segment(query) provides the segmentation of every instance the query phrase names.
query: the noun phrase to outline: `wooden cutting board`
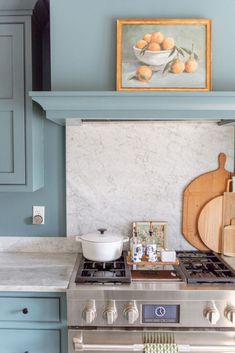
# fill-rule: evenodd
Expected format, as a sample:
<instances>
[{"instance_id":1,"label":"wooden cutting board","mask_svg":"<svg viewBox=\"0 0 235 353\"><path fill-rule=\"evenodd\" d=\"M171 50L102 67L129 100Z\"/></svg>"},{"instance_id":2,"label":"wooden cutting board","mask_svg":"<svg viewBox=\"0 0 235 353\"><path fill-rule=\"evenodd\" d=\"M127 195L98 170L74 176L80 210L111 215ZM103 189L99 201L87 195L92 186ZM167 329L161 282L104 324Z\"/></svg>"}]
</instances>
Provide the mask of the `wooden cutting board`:
<instances>
[{"instance_id":1,"label":"wooden cutting board","mask_svg":"<svg viewBox=\"0 0 235 353\"><path fill-rule=\"evenodd\" d=\"M132 270L131 273L132 280L137 281L163 281L163 280L168 282L173 281L173 282L182 280L177 271L173 270Z\"/></svg>"},{"instance_id":2,"label":"wooden cutting board","mask_svg":"<svg viewBox=\"0 0 235 353\"><path fill-rule=\"evenodd\" d=\"M218 196L207 203L203 208L199 216L198 221L198 231L202 241L208 248L218 253L222 253L222 234L223 212L223 196Z\"/></svg>"},{"instance_id":3,"label":"wooden cutting board","mask_svg":"<svg viewBox=\"0 0 235 353\"><path fill-rule=\"evenodd\" d=\"M223 212L223 247L222 251L224 255L229 256L235 256L235 192L228 192L229 188L227 186L227 192L224 193Z\"/></svg>"},{"instance_id":4,"label":"wooden cutting board","mask_svg":"<svg viewBox=\"0 0 235 353\"><path fill-rule=\"evenodd\" d=\"M223 247L222 251L224 255L229 256L235 256L235 219L234 217L231 221L231 225L225 226L223 229Z\"/></svg>"},{"instance_id":5,"label":"wooden cutting board","mask_svg":"<svg viewBox=\"0 0 235 353\"><path fill-rule=\"evenodd\" d=\"M201 211L207 202L216 197L223 194L226 189L227 180L231 178L231 173L224 168L226 160L226 156L224 153L220 153L218 157L219 163L219 167L217 170L205 173L201 175L192 181L187 187L184 192L183 201L183 234L187 241L192 245L198 249L202 251L208 250L207 246L203 242L200 237L198 231L198 218Z\"/></svg>"},{"instance_id":6,"label":"wooden cutting board","mask_svg":"<svg viewBox=\"0 0 235 353\"><path fill-rule=\"evenodd\" d=\"M224 194L223 213L223 226L229 226L231 223L231 221L234 217L235 219L235 192L225 192Z\"/></svg>"}]
</instances>

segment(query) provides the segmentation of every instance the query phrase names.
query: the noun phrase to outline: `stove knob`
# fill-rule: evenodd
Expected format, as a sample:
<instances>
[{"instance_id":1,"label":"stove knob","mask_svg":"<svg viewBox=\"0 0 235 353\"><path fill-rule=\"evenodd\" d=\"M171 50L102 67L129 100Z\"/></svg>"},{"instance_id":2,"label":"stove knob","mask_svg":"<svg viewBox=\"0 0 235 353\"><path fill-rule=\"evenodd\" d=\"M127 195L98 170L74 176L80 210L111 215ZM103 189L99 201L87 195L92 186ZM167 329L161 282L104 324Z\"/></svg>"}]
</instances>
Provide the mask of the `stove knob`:
<instances>
[{"instance_id":1,"label":"stove knob","mask_svg":"<svg viewBox=\"0 0 235 353\"><path fill-rule=\"evenodd\" d=\"M134 324L138 318L139 316L138 310L135 302L131 302L125 306L123 313L124 315L127 319L129 324Z\"/></svg>"},{"instance_id":2,"label":"stove knob","mask_svg":"<svg viewBox=\"0 0 235 353\"><path fill-rule=\"evenodd\" d=\"M115 301L111 300L107 305L104 312L103 313L103 317L107 322L110 325L112 325L116 320L118 316L116 307L115 302Z\"/></svg>"},{"instance_id":3,"label":"stove knob","mask_svg":"<svg viewBox=\"0 0 235 353\"><path fill-rule=\"evenodd\" d=\"M220 316L219 312L215 306L211 307L210 307L206 309L204 315L209 322L213 325L215 325L218 321L220 317Z\"/></svg>"},{"instance_id":4,"label":"stove knob","mask_svg":"<svg viewBox=\"0 0 235 353\"><path fill-rule=\"evenodd\" d=\"M96 313L95 302L96 301L92 300L88 302L83 312L83 317L85 321L87 324L91 324L94 320L96 316Z\"/></svg>"},{"instance_id":5,"label":"stove knob","mask_svg":"<svg viewBox=\"0 0 235 353\"><path fill-rule=\"evenodd\" d=\"M230 322L234 324L235 322L235 307L233 306L228 306L225 310L225 316Z\"/></svg>"}]
</instances>

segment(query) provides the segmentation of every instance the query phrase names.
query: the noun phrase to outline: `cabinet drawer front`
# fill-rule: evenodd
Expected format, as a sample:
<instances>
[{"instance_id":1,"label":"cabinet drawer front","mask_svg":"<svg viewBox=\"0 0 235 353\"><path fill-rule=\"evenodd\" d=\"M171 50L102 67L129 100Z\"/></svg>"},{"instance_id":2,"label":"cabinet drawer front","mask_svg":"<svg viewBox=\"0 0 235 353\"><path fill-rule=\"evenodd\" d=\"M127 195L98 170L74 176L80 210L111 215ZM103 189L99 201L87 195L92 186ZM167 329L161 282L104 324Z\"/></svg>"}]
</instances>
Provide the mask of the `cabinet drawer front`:
<instances>
[{"instance_id":1,"label":"cabinet drawer front","mask_svg":"<svg viewBox=\"0 0 235 353\"><path fill-rule=\"evenodd\" d=\"M19 298L13 297L15 298L0 298L0 321L11 321L34 322L60 322L60 298Z\"/></svg>"},{"instance_id":2,"label":"cabinet drawer front","mask_svg":"<svg viewBox=\"0 0 235 353\"><path fill-rule=\"evenodd\" d=\"M0 329L0 353L26 353L24 352L33 353L60 353L60 330L30 330Z\"/></svg>"}]
</instances>

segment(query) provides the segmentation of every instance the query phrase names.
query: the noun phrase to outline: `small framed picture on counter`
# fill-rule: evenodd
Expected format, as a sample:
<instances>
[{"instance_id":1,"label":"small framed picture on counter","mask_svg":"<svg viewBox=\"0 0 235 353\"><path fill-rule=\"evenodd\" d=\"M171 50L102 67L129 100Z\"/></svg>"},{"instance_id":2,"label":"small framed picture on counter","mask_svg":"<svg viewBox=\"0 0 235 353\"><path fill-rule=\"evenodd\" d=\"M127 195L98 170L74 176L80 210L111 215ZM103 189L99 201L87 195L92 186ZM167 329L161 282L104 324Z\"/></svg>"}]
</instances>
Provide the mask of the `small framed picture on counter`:
<instances>
[{"instance_id":1,"label":"small framed picture on counter","mask_svg":"<svg viewBox=\"0 0 235 353\"><path fill-rule=\"evenodd\" d=\"M190 19L173 19L162 18L158 19L117 19L117 91L207 91L211 90L211 20L198 18Z\"/></svg>"},{"instance_id":2,"label":"small framed picture on counter","mask_svg":"<svg viewBox=\"0 0 235 353\"><path fill-rule=\"evenodd\" d=\"M161 221L138 221L133 223L133 233L136 232L139 238L140 237L144 242L148 237L150 232L152 232L152 235L155 241L157 246L157 250L159 250L167 248L167 222Z\"/></svg>"}]
</instances>

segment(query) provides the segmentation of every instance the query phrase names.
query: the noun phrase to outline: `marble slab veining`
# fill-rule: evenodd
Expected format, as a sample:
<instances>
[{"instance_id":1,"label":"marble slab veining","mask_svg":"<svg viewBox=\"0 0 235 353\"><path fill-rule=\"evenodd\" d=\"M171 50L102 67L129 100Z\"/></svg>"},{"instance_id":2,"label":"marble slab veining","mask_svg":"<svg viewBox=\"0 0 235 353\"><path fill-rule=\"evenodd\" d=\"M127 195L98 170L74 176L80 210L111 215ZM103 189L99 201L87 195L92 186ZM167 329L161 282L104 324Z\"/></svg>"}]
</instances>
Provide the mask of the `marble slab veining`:
<instances>
[{"instance_id":1,"label":"marble slab veining","mask_svg":"<svg viewBox=\"0 0 235 353\"><path fill-rule=\"evenodd\" d=\"M44 253L46 254L38 253L10 253L4 252L0 254L0 291L7 291L54 292L59 292L66 291L76 261L77 255L72 253L66 254Z\"/></svg>"},{"instance_id":2,"label":"marble slab veining","mask_svg":"<svg viewBox=\"0 0 235 353\"><path fill-rule=\"evenodd\" d=\"M155 220L168 222L168 247L172 248L189 250L193 248L187 243L182 234L182 204L183 190L194 178L203 173L216 169L218 165L217 157L221 151L227 154L226 169L233 171L234 147L234 126L219 126L215 123L203 122L126 122L84 123L79 126L66 126L66 168L67 190L67 233L68 237L94 231L101 226L113 231L131 235L131 226L133 221Z\"/></svg>"},{"instance_id":3,"label":"marble slab veining","mask_svg":"<svg viewBox=\"0 0 235 353\"><path fill-rule=\"evenodd\" d=\"M5 236L7 237L0 236L0 252L27 252L50 253L77 253L80 248L78 243L75 239L75 237L27 237Z\"/></svg>"}]
</instances>

